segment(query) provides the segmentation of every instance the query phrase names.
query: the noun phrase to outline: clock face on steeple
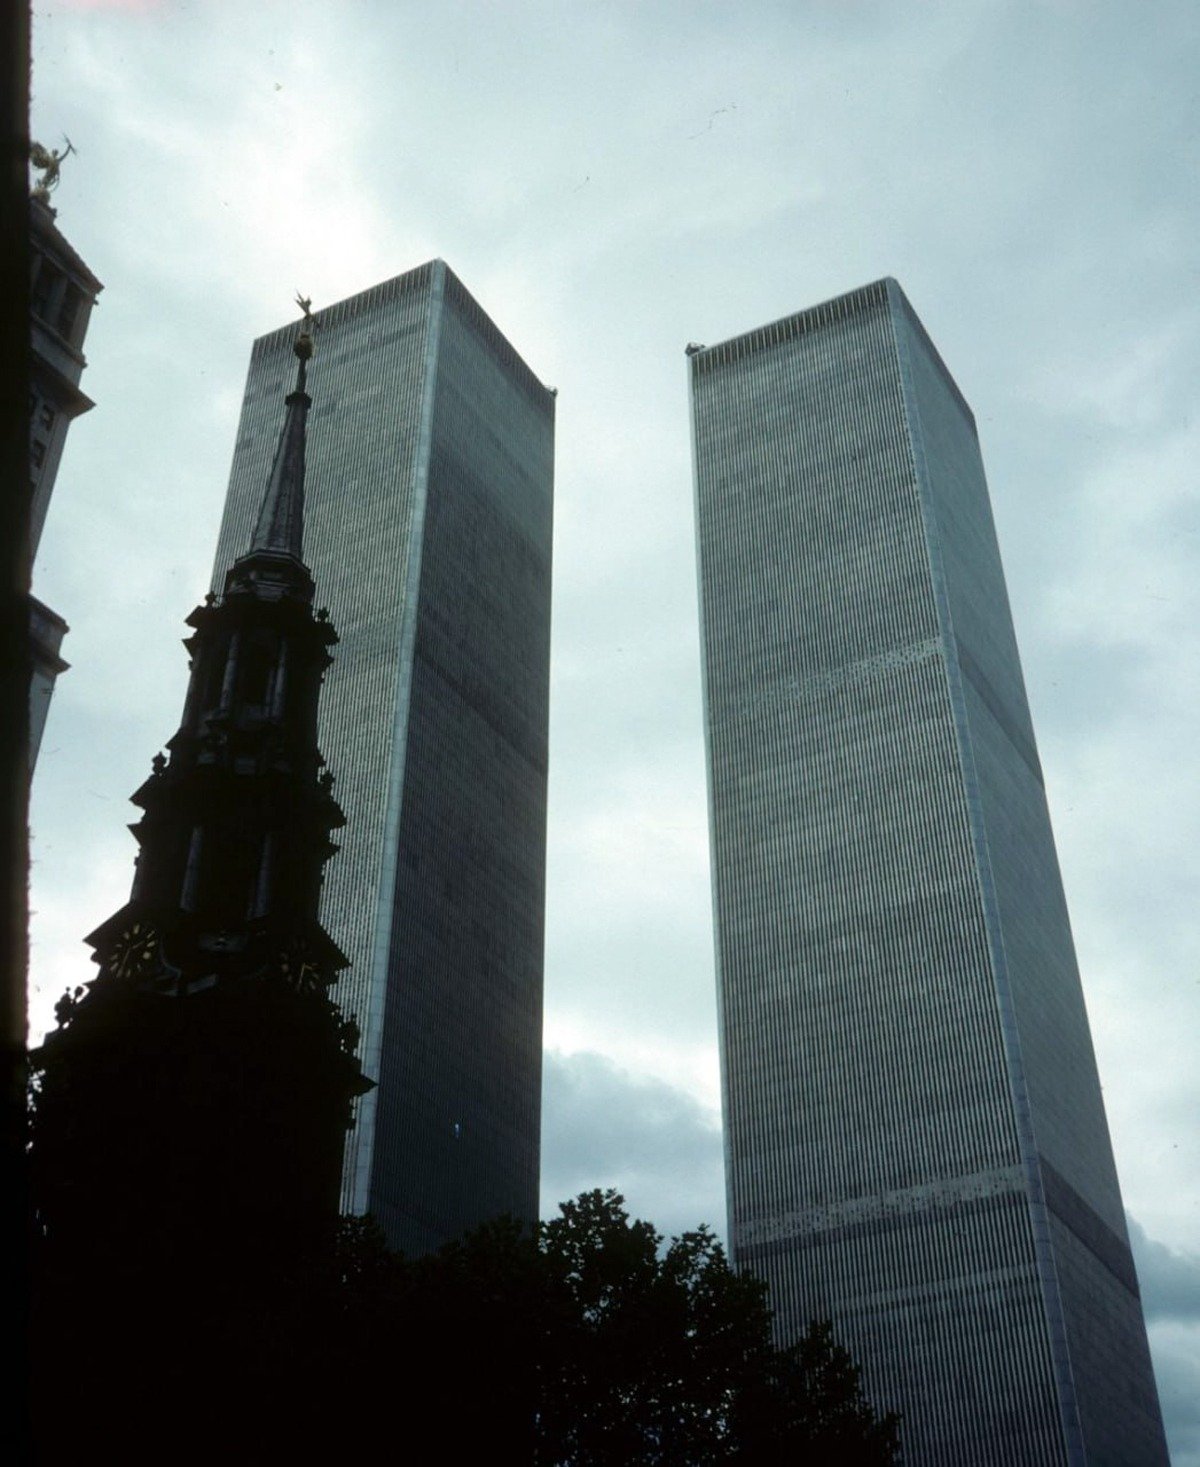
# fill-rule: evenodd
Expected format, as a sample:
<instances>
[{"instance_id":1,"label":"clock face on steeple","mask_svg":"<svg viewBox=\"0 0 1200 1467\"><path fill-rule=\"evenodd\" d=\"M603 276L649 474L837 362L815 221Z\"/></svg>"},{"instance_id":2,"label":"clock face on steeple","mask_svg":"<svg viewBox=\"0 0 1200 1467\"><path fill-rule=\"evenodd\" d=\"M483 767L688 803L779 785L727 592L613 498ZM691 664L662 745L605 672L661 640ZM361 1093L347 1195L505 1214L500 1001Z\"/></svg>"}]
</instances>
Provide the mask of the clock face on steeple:
<instances>
[{"instance_id":1,"label":"clock face on steeple","mask_svg":"<svg viewBox=\"0 0 1200 1467\"><path fill-rule=\"evenodd\" d=\"M276 970L287 985L299 992L316 990L320 981L320 969L314 958L309 943L302 937L286 944L277 955Z\"/></svg>"},{"instance_id":2,"label":"clock face on steeple","mask_svg":"<svg viewBox=\"0 0 1200 1467\"><path fill-rule=\"evenodd\" d=\"M108 967L118 977L132 979L145 978L158 967L161 950L161 940L155 928L147 922L138 920L128 925L114 941L108 957Z\"/></svg>"}]
</instances>

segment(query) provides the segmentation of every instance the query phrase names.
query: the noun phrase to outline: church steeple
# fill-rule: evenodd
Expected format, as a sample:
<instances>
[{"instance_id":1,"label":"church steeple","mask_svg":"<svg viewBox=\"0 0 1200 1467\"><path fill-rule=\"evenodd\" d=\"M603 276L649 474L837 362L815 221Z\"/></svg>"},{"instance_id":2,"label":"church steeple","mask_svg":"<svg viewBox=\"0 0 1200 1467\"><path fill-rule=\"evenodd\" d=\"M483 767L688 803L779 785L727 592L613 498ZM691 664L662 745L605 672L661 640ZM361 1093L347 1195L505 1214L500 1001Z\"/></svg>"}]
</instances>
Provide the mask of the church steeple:
<instances>
[{"instance_id":1,"label":"church steeple","mask_svg":"<svg viewBox=\"0 0 1200 1467\"><path fill-rule=\"evenodd\" d=\"M302 558L306 362L312 354L311 316L298 341L299 385L287 399L282 433L254 540L227 575L223 590L189 615L190 679L180 726L132 799L143 813L132 829L140 848L130 900L88 937L99 971L93 983L59 1004L60 1025L38 1055L45 1086L39 1111L41 1200L48 1236L127 1262L138 1252L169 1273L178 1255L215 1260L207 1285L228 1287L251 1235L269 1251L328 1240L337 1219L343 1146L354 1097L369 1089L354 1052L357 1034L328 993L347 960L320 924L319 907L324 865L337 849L331 837L344 822L316 739L320 689L337 637L324 610L313 612L313 580Z\"/></svg>"},{"instance_id":2,"label":"church steeple","mask_svg":"<svg viewBox=\"0 0 1200 1467\"><path fill-rule=\"evenodd\" d=\"M286 416L251 545L251 553L259 551L290 556L303 564L303 534L306 424L311 401L306 390L306 369L314 349L313 331L315 323L310 313L311 300L298 297L297 302L304 311L303 327L293 347L298 363L296 387L286 398Z\"/></svg>"},{"instance_id":3,"label":"church steeple","mask_svg":"<svg viewBox=\"0 0 1200 1467\"><path fill-rule=\"evenodd\" d=\"M321 681L337 638L325 611L313 612L314 582L302 557L308 364L313 354L313 319L303 299L304 320L294 348L298 361L297 385L286 399L282 430L251 544L228 571L222 597L211 596L189 616L191 676L180 728L168 743L170 760L156 759L151 777L132 797L145 813L132 829L142 847L130 903L89 937L101 967L160 991L180 994L277 972L290 982L328 986L346 961L319 924L318 907L324 862L336 849L329 834L344 822L317 746L317 708Z\"/></svg>"},{"instance_id":4,"label":"church steeple","mask_svg":"<svg viewBox=\"0 0 1200 1467\"><path fill-rule=\"evenodd\" d=\"M303 557L303 537L307 415L312 403L307 391L307 365L313 356L315 322L309 311L311 301L297 297L305 316L293 348L298 364L296 385L285 399L284 421L251 542L227 573L225 594L246 589L261 597L296 596L311 601L314 584Z\"/></svg>"}]
</instances>

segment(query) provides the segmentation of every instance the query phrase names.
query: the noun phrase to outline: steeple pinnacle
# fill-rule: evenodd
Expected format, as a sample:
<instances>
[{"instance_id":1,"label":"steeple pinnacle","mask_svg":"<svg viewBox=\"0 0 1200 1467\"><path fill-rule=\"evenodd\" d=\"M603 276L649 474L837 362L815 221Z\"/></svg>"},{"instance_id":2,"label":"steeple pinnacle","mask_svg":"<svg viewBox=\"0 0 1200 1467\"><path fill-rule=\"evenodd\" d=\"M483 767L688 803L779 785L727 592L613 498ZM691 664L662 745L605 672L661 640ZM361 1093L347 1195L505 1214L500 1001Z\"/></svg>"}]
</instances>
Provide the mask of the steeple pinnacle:
<instances>
[{"instance_id":1,"label":"steeple pinnacle","mask_svg":"<svg viewBox=\"0 0 1200 1467\"><path fill-rule=\"evenodd\" d=\"M296 296L304 315L301 330L292 348L299 362L296 387L286 398L286 416L249 552L267 551L287 555L303 564L303 535L306 420L311 401L306 391L306 367L314 352L313 330L316 324L310 310L311 299Z\"/></svg>"}]
</instances>

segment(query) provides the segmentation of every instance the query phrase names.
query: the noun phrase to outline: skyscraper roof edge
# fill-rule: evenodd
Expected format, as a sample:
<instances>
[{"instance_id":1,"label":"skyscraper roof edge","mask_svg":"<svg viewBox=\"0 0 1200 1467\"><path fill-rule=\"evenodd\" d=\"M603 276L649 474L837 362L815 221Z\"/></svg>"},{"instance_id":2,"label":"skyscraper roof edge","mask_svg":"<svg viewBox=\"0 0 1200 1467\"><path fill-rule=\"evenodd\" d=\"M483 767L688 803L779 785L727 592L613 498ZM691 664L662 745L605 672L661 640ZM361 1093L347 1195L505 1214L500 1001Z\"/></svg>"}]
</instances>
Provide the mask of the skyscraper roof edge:
<instances>
[{"instance_id":1,"label":"skyscraper roof edge","mask_svg":"<svg viewBox=\"0 0 1200 1467\"><path fill-rule=\"evenodd\" d=\"M864 309L887 305L902 312L928 349L933 360L974 430L976 425L973 411L924 327L902 286L894 276L886 275L797 312L790 313L689 354L693 378L760 350L767 349L807 332L823 328L835 320L859 313Z\"/></svg>"},{"instance_id":2,"label":"skyscraper roof edge","mask_svg":"<svg viewBox=\"0 0 1200 1467\"><path fill-rule=\"evenodd\" d=\"M387 300L428 285L436 268L440 266L444 272L448 291L465 310L482 339L525 387L531 399L553 415L555 393L541 380L479 304L450 266L440 257L435 257L422 264L330 305L317 314L317 329L342 323ZM283 326L256 338L251 349L251 364L290 345L294 327Z\"/></svg>"}]
</instances>

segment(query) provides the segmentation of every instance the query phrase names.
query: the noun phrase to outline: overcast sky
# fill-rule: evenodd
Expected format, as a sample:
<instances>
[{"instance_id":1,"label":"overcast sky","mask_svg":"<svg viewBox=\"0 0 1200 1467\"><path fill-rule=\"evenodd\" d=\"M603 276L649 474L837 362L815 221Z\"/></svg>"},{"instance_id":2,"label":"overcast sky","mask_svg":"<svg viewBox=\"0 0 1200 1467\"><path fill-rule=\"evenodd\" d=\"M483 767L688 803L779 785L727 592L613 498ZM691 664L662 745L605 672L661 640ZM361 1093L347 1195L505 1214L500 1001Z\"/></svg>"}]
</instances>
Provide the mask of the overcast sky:
<instances>
[{"instance_id":1,"label":"overcast sky","mask_svg":"<svg viewBox=\"0 0 1200 1467\"><path fill-rule=\"evenodd\" d=\"M55 201L59 226L106 284L88 336L85 387L98 406L71 429L35 572L35 591L72 625L33 790L33 1029L45 1026L57 994L92 971L79 938L126 899L133 864L128 797L177 723L186 679L183 618L206 590L252 338L289 320L295 289L328 304L440 254L558 397L546 1012L545 1205L590 1185L613 1184L666 1231L724 1219L685 359L686 341L711 343L884 275L898 277L977 414L1175 1463L1200 1465L1200 1157L1197 716L1200 712L1200 425L1193 406L1200 369L1197 160L1200 23L1193 0L727 0L324 1L76 0L35 6L34 135L49 147L74 142Z\"/></svg>"}]
</instances>

